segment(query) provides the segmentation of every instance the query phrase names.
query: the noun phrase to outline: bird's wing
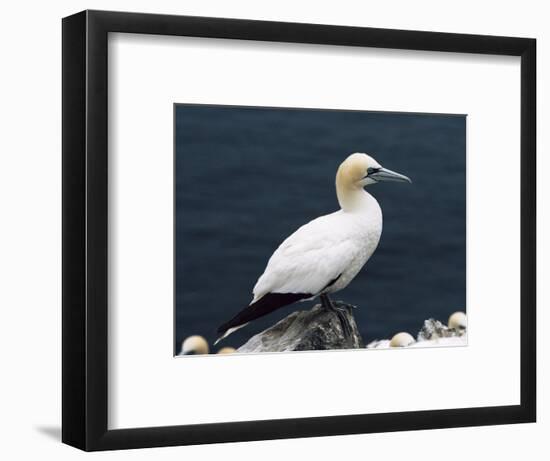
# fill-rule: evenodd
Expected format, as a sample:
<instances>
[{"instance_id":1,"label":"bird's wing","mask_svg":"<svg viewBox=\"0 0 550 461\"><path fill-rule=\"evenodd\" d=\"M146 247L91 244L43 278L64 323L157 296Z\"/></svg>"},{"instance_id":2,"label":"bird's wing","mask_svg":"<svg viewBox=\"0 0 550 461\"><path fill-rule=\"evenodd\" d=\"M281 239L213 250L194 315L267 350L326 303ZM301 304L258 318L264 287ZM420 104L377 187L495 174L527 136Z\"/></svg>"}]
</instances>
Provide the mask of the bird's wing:
<instances>
[{"instance_id":1,"label":"bird's wing","mask_svg":"<svg viewBox=\"0 0 550 461\"><path fill-rule=\"evenodd\" d=\"M313 296L319 294L323 289L337 278L351 263L357 252L357 242L345 235L343 227L334 219L332 214L317 219L303 226L285 240L272 255L263 274L258 280L253 291L255 302L268 293L307 293Z\"/></svg>"}]
</instances>

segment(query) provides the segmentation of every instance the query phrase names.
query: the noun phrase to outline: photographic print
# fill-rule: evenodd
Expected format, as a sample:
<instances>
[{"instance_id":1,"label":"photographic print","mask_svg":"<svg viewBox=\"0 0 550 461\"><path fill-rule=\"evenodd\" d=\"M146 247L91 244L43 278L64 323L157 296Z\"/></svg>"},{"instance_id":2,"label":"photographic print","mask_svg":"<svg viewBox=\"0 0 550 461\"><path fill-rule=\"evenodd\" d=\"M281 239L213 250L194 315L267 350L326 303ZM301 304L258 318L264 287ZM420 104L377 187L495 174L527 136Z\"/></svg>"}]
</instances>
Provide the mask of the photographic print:
<instances>
[{"instance_id":1,"label":"photographic print","mask_svg":"<svg viewBox=\"0 0 550 461\"><path fill-rule=\"evenodd\" d=\"M536 40L531 38L188 16L85 10L63 19L62 272L62 442L86 451L111 450L536 422ZM487 331L495 321L515 340L497 342ZM326 399L326 389L338 389L347 375L362 383ZM191 380L193 399L174 398ZM415 372L432 367L437 354L437 375ZM413 376L401 393L407 369ZM261 388L250 389L260 375Z\"/></svg>"},{"instance_id":2,"label":"photographic print","mask_svg":"<svg viewBox=\"0 0 550 461\"><path fill-rule=\"evenodd\" d=\"M175 173L175 318L174 351L178 355L279 352L349 349L392 349L467 345L466 288L466 116L462 114L440 114L174 104Z\"/></svg>"}]
</instances>

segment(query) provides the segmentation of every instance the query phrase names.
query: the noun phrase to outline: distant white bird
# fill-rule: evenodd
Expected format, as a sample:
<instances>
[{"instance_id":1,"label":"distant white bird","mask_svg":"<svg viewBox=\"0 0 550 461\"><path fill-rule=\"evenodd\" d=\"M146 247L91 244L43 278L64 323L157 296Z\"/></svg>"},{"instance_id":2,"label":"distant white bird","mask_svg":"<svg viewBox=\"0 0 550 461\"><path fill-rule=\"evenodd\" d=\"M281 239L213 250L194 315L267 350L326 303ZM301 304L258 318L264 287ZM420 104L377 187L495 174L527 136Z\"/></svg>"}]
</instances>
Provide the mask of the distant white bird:
<instances>
[{"instance_id":1,"label":"distant white bird","mask_svg":"<svg viewBox=\"0 0 550 461\"><path fill-rule=\"evenodd\" d=\"M197 335L193 335L185 339L182 343L181 351L180 355L200 355L209 353L209 349L208 342L201 336Z\"/></svg>"},{"instance_id":2,"label":"distant white bird","mask_svg":"<svg viewBox=\"0 0 550 461\"><path fill-rule=\"evenodd\" d=\"M216 353L219 354L232 354L236 352L236 349L232 347L223 347Z\"/></svg>"},{"instance_id":3,"label":"distant white bird","mask_svg":"<svg viewBox=\"0 0 550 461\"><path fill-rule=\"evenodd\" d=\"M353 153L341 164L336 175L336 192L341 209L336 212L317 218L302 226L285 240L272 255L263 274L259 278L253 290L253 299L249 305L217 330L220 335L216 343L250 322L279 308L297 301L320 297L323 307L338 313L345 334L349 334L350 327L346 318L327 296L346 287L369 259L377 247L382 231L382 211L376 199L364 190L365 186L384 181L394 181L411 182L408 177L384 168L373 158L363 153Z\"/></svg>"},{"instance_id":4,"label":"distant white bird","mask_svg":"<svg viewBox=\"0 0 550 461\"><path fill-rule=\"evenodd\" d=\"M467 317L465 313L459 311L454 313L449 317L448 322L448 328L458 330L466 330L467 326Z\"/></svg>"},{"instance_id":5,"label":"distant white bird","mask_svg":"<svg viewBox=\"0 0 550 461\"><path fill-rule=\"evenodd\" d=\"M400 332L393 336L389 344L390 347L406 347L411 345L411 344L415 343L415 339L409 333L405 332Z\"/></svg>"}]
</instances>

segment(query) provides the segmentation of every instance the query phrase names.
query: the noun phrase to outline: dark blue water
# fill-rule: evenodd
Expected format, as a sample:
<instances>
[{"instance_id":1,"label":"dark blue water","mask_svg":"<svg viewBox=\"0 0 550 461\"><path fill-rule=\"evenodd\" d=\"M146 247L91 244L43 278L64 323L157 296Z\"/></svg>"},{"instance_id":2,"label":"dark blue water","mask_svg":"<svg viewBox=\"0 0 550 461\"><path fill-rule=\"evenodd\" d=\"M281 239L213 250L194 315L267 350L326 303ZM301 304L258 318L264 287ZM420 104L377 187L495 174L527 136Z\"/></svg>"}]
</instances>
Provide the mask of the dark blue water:
<instances>
[{"instance_id":1,"label":"dark blue water","mask_svg":"<svg viewBox=\"0 0 550 461\"><path fill-rule=\"evenodd\" d=\"M415 336L425 318L433 317L446 321L450 313L466 308L466 203L465 198L466 116L448 115L178 105L175 110L176 186L176 348L187 335L199 334L214 342L217 327L250 303L252 289L272 253L285 238L303 224L316 217L339 209L334 187L336 169L349 153L370 152L383 166L409 176L414 183L380 183L367 188L380 202L384 217L384 228L378 249L353 282L334 297L359 306L355 313L364 341L390 337L398 331L408 331ZM311 303L297 303L254 322L225 340L223 345L240 346L252 335L271 325L297 308L307 308Z\"/></svg>"}]
</instances>

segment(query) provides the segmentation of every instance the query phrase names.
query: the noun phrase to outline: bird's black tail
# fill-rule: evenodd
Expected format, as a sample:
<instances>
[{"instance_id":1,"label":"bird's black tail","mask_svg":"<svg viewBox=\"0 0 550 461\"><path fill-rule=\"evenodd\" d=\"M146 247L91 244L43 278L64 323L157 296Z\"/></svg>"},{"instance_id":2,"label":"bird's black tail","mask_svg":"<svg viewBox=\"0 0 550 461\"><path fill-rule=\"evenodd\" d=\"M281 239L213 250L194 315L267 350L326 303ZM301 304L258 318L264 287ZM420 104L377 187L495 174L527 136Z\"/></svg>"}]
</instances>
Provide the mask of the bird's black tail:
<instances>
[{"instance_id":1,"label":"bird's black tail","mask_svg":"<svg viewBox=\"0 0 550 461\"><path fill-rule=\"evenodd\" d=\"M216 341L217 343L237 329L256 319L268 314L279 308L290 304L302 299L312 298L313 294L295 293L268 293L257 301L251 304L242 310L230 320L219 327L217 331L220 336Z\"/></svg>"}]
</instances>

